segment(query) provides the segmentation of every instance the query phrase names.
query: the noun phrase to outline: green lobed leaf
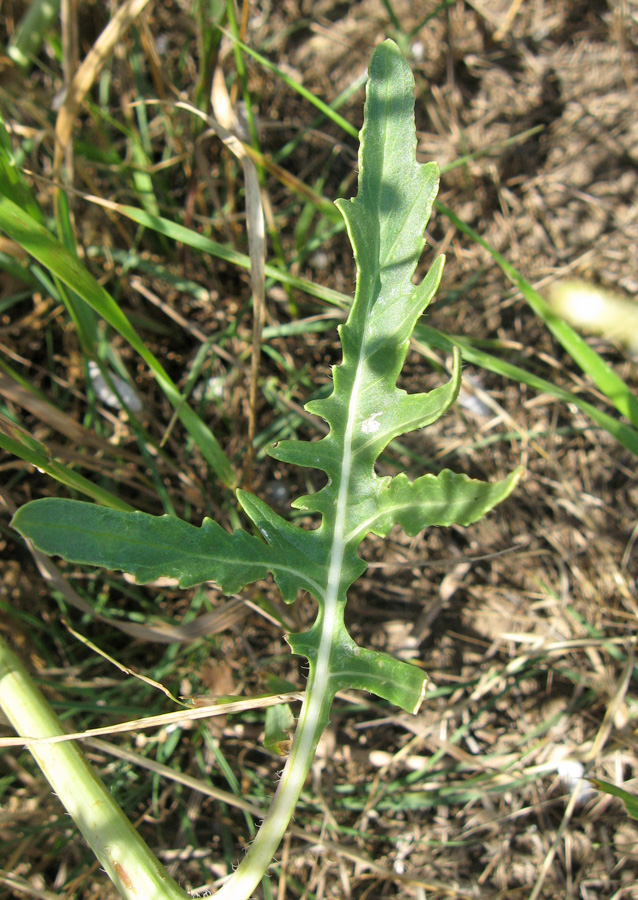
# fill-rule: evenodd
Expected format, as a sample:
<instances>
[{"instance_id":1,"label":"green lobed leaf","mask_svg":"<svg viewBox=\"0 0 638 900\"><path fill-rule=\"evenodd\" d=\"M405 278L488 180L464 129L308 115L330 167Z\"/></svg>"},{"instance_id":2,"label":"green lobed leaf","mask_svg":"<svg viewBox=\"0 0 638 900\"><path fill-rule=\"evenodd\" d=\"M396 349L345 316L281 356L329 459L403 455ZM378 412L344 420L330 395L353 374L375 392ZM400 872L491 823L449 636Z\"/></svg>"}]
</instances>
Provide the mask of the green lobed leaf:
<instances>
[{"instance_id":1,"label":"green lobed leaf","mask_svg":"<svg viewBox=\"0 0 638 900\"><path fill-rule=\"evenodd\" d=\"M148 583L160 577L174 577L185 588L207 581L215 581L227 593L234 593L242 587L272 572L288 601L293 599L288 592L294 574L294 582L311 591L317 590L311 573L305 573L301 558L280 540L276 549L242 530L229 533L207 517L199 528L172 516L154 516L140 512L125 512L80 501L50 498L29 502L19 509L12 520L12 526L32 541L37 548L50 555L59 555L71 562L95 565L132 574L139 583Z\"/></svg>"},{"instance_id":2,"label":"green lobed leaf","mask_svg":"<svg viewBox=\"0 0 638 900\"><path fill-rule=\"evenodd\" d=\"M317 493L294 501L294 507L321 514L322 524L311 534L317 546L317 563L324 554L319 616L309 633L288 638L294 651L306 654L313 666L349 672L350 681L413 711L419 705L425 678L422 672L403 662L400 669L388 664L388 679L379 679L379 663L386 667L386 660L355 646L342 623L347 590L365 567L356 550L369 531L385 534L397 522L413 535L429 524L465 524L477 519L509 493L520 476L520 471L497 485L485 485L451 473L425 477L412 484L404 475L395 479L379 478L374 471L375 460L394 437L429 424L445 413L460 388L460 361L457 353L451 383L426 394L408 395L396 386L414 326L432 298L441 278L443 260L438 260L418 287L411 280L424 246L424 232L438 188L438 170L435 164L417 164L412 74L394 43L385 41L372 56L359 158L359 193L355 199L336 203L344 216L357 263L357 283L354 301L347 322L338 328L343 350L343 362L333 370L333 392L328 398L308 403L307 410L322 417L331 427L327 436L315 443L281 442L269 451L276 459L325 471L329 482Z\"/></svg>"},{"instance_id":3,"label":"green lobed leaf","mask_svg":"<svg viewBox=\"0 0 638 900\"><path fill-rule=\"evenodd\" d=\"M293 506L321 516L320 524L311 531L292 525L252 494L238 490L238 500L263 539L238 530L231 535L207 518L199 529L174 518L125 513L61 500L35 501L18 512L13 523L41 549L69 559L127 571L143 582L166 574L178 578L183 586L214 579L228 593L271 572L288 603L301 591L311 592L318 604L317 618L308 632L287 636L292 649L309 659L308 707L304 707L300 727L312 736L300 740L306 754L325 724L334 692L348 686L369 690L413 713L420 706L427 677L417 666L357 646L345 627L344 612L348 589L367 567L357 550L368 532L385 535L396 523L412 536L431 525L471 524L508 495L521 475L520 470L492 486L446 471L410 482L406 476L378 477L374 463L393 438L433 423L449 409L460 389L460 352L455 349L451 381L428 393L408 394L396 386L415 325L438 287L444 259L437 260L419 286L411 281L425 244L424 233L439 185L436 164L417 164L412 73L395 44L387 40L376 49L371 60L359 157L360 182L357 198L336 203L345 218L357 265L356 292L347 321L338 328L343 352L342 363L333 369L333 391L327 398L310 402L305 408L329 423L329 434L315 442L280 442L269 451L275 459L323 471L328 478L321 490L296 500Z\"/></svg>"},{"instance_id":4,"label":"green lobed leaf","mask_svg":"<svg viewBox=\"0 0 638 900\"><path fill-rule=\"evenodd\" d=\"M415 536L425 528L430 526L469 525L477 521L509 495L525 471L519 467L505 479L494 483L487 483L445 470L437 475L427 474L411 483L403 473L391 478L379 479L379 487L373 502L369 504L369 516L360 526L360 531L369 532L385 537L394 524L399 524L409 536Z\"/></svg>"}]
</instances>

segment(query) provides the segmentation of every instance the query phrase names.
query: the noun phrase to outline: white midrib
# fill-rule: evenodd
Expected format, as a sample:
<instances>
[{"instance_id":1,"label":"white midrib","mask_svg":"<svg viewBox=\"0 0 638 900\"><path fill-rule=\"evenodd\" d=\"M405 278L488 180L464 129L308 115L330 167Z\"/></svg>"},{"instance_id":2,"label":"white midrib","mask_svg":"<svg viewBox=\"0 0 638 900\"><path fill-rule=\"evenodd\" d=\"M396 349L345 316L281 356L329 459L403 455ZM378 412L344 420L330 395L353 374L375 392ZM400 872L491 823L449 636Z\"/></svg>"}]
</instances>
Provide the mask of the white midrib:
<instances>
[{"instance_id":1,"label":"white midrib","mask_svg":"<svg viewBox=\"0 0 638 900\"><path fill-rule=\"evenodd\" d=\"M302 757L312 752L320 719L323 713L325 696L332 676L330 668L330 657L336 622L343 560L347 542L346 525L346 512L353 458L352 446L363 367L362 363L363 355L360 354L349 403L343 450L342 470L337 499L333 537L330 553L330 560L325 593L320 642L314 669L312 683L308 685L310 699L303 720L303 730L297 753ZM285 770L282 779L286 777Z\"/></svg>"},{"instance_id":2,"label":"white midrib","mask_svg":"<svg viewBox=\"0 0 638 900\"><path fill-rule=\"evenodd\" d=\"M271 807L248 853L229 881L215 894L216 900L248 900L270 863L285 832L303 787L321 730L326 698L332 675L329 662L338 611L339 589L344 555L347 543L346 524L347 503L353 462L352 447L363 368L363 355L360 354L349 403L343 450L342 470L336 506L333 536L325 593L321 632L318 653L307 688L306 697L300 714L296 738L290 755L283 770L280 783Z\"/></svg>"}]
</instances>

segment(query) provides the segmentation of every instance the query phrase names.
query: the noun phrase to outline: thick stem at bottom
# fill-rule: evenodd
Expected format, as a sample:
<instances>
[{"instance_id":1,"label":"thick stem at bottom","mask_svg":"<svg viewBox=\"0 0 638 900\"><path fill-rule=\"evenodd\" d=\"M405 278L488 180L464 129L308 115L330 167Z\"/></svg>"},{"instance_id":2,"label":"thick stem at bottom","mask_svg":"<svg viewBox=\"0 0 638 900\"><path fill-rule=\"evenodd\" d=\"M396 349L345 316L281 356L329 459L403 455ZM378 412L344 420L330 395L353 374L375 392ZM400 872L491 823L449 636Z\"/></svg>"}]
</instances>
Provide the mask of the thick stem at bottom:
<instances>
[{"instance_id":1,"label":"thick stem at bottom","mask_svg":"<svg viewBox=\"0 0 638 900\"><path fill-rule=\"evenodd\" d=\"M123 898L130 900L188 900L189 895L178 886L141 838L73 741L31 743L28 748L55 792L83 835ZM18 658L0 637L0 706L18 734L23 737L43 739L64 735L63 726Z\"/></svg>"}]
</instances>

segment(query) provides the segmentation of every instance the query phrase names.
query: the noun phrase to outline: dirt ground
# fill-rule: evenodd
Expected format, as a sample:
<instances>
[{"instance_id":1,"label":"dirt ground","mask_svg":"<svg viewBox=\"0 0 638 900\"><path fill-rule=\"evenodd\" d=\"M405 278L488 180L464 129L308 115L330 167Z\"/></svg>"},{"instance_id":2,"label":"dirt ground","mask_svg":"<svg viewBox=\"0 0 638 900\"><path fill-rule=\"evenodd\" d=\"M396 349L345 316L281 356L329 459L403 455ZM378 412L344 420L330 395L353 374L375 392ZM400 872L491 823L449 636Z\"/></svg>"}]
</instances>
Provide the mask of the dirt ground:
<instances>
[{"instance_id":1,"label":"dirt ground","mask_svg":"<svg viewBox=\"0 0 638 900\"><path fill-rule=\"evenodd\" d=\"M635 458L574 408L476 367L465 366L466 400L436 425L404 443L433 463L484 478L500 477L521 463L528 471L514 498L478 525L410 539L394 532L388 542L370 538L364 551L371 567L351 595L349 618L353 636L366 645L423 660L431 679L429 700L415 720L346 696L338 704L312 776L315 797L298 816L302 827L330 830L334 815L351 855L318 854L293 838L283 849L289 897L519 900L638 900L638 832L618 801L569 778L580 771L630 786L637 770L635 648L638 486ZM415 77L419 160L436 160L443 169L440 199L508 259L541 293L560 276L577 275L635 298L638 294L638 2L634 0L454 0L414 33L407 44ZM501 356L604 407L605 403L489 258L439 214L427 229L430 251L448 256L443 284L427 320L438 329L496 346ZM382 0L266 0L253 4L245 40L328 103L362 74L375 44L394 33ZM285 164L309 185L326 168L322 193L332 199L355 187L355 144L324 125ZM274 154L315 112L254 63L248 68L264 153ZM279 676L295 681L299 676L276 629L264 636L262 619L254 616L222 639L219 661L249 652L280 659ZM343 233L327 243L298 274L350 293L355 271ZM281 337L272 346L327 379L329 366L339 358L334 336L315 335L303 348ZM165 36L169 53L179 45L181 7L159 3L147 13L151 34ZM278 764L247 748L233 725L219 736L230 758L274 774ZM592 337L591 342L635 390L636 362L616 343ZM393 0L392 10L408 35L437 4ZM402 379L408 390L439 382L418 353L411 352ZM292 246L284 188L274 183L271 194L285 255ZM38 359L37 338L3 321L2 343L14 341L25 358ZM267 459L254 487L272 497L282 475ZM33 567L19 576L10 565L11 579L26 579L11 595L17 604L39 580ZM359 127L363 115L361 91L340 112ZM282 289L273 290L271 324L280 315ZM206 806L195 832L203 840L211 812ZM267 429L273 413L263 404L259 427ZM240 438L230 433L227 444L239 455ZM207 278L187 259L190 278ZM444 170L461 156L473 156L463 166ZM297 625L311 620L311 610L300 610ZM91 213L79 231L96 229ZM303 404L303 385L291 397ZM264 378L276 368L266 359Z\"/></svg>"}]
</instances>

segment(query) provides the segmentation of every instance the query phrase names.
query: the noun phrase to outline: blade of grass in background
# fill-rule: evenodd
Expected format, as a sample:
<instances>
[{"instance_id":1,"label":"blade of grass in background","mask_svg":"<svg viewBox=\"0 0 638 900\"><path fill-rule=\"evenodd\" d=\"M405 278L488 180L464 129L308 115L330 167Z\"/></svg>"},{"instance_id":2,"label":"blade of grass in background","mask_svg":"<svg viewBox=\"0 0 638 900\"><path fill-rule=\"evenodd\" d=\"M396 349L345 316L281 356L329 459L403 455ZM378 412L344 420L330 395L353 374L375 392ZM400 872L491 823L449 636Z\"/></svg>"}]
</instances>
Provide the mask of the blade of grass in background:
<instances>
[{"instance_id":1,"label":"blade of grass in background","mask_svg":"<svg viewBox=\"0 0 638 900\"><path fill-rule=\"evenodd\" d=\"M0 110L0 193L7 196L24 209L38 222L42 223L42 215L31 188L20 169L20 160L16 157L3 115Z\"/></svg>"},{"instance_id":2,"label":"blade of grass in background","mask_svg":"<svg viewBox=\"0 0 638 900\"><path fill-rule=\"evenodd\" d=\"M233 48L235 63L235 70L243 101L245 117L251 144L255 150L259 150L259 141L257 127L254 114L252 98L249 89L247 71L242 51L240 31L236 16L234 0L227 0L227 15L229 28L234 40ZM246 22L245 17L248 10L248 5L244 3L242 12L243 18L241 31L243 36Z\"/></svg>"},{"instance_id":3,"label":"blade of grass in background","mask_svg":"<svg viewBox=\"0 0 638 900\"><path fill-rule=\"evenodd\" d=\"M182 225L162 217L149 216L144 210L130 206L122 205L93 196L85 195L85 199L115 211L135 222L193 248L212 255L229 263L248 270L250 266L250 256L238 252ZM269 278L302 291L331 305L344 309L349 308L352 299L340 292L292 275L266 263L265 273Z\"/></svg>"},{"instance_id":4,"label":"blade of grass in background","mask_svg":"<svg viewBox=\"0 0 638 900\"><path fill-rule=\"evenodd\" d=\"M468 162L480 159L480 158L493 153L497 150L502 150L526 141L530 138L544 130L545 125L537 125L516 134L502 141L494 141L470 153L460 156L448 163L440 166L440 174L442 175L461 167L466 166Z\"/></svg>"},{"instance_id":5,"label":"blade of grass in background","mask_svg":"<svg viewBox=\"0 0 638 900\"><path fill-rule=\"evenodd\" d=\"M621 422L584 400L577 394L572 393L520 367L516 366L475 347L465 339L444 333L423 324L418 324L414 333L417 340L422 340L424 344L450 352L454 346L460 347L464 360L519 383L525 384L537 391L548 394L567 404L573 404L633 453L638 456L638 432L629 426Z\"/></svg>"},{"instance_id":6,"label":"blade of grass in background","mask_svg":"<svg viewBox=\"0 0 638 900\"><path fill-rule=\"evenodd\" d=\"M464 223L447 207L437 200L436 209L445 216L461 231L489 253L507 277L519 290L529 305L557 339L569 355L623 416L629 420L638 429L638 402L625 383L607 363L565 321L555 314L549 305L512 265L473 229Z\"/></svg>"},{"instance_id":7,"label":"blade of grass in background","mask_svg":"<svg viewBox=\"0 0 638 900\"><path fill-rule=\"evenodd\" d=\"M133 511L133 507L109 491L88 480L68 466L54 460L48 448L5 417L0 415L0 447L41 470L69 488L93 499L105 506L118 510Z\"/></svg>"},{"instance_id":8,"label":"blade of grass in background","mask_svg":"<svg viewBox=\"0 0 638 900\"><path fill-rule=\"evenodd\" d=\"M61 298L71 319L76 327L80 343L85 353L91 358L95 356L98 339L98 318L93 308L83 301L74 290L59 279L53 274ZM75 235L71 221L67 195L63 190L58 189L55 194L55 211L59 239L73 257L77 259Z\"/></svg>"},{"instance_id":9,"label":"blade of grass in background","mask_svg":"<svg viewBox=\"0 0 638 900\"><path fill-rule=\"evenodd\" d=\"M31 0L26 12L17 27L12 36L7 49L8 56L24 71L28 71L39 51L48 30L54 23L58 15L60 6L60 0Z\"/></svg>"},{"instance_id":10,"label":"blade of grass in background","mask_svg":"<svg viewBox=\"0 0 638 900\"><path fill-rule=\"evenodd\" d=\"M322 113L315 118L309 125L303 128L295 137L290 140L279 150L273 156L273 160L278 163L282 161L292 154L299 144L303 142L309 132L315 129L325 121L326 116ZM364 71L337 96L329 106L332 110L336 111L360 90L364 87L367 81L367 71Z\"/></svg>"},{"instance_id":11,"label":"blade of grass in background","mask_svg":"<svg viewBox=\"0 0 638 900\"><path fill-rule=\"evenodd\" d=\"M425 25L430 21L435 18L438 14L454 4L457 0L442 0L432 11L425 15L425 17L415 26L408 32L408 36L410 39L414 38Z\"/></svg>"},{"instance_id":12,"label":"blade of grass in background","mask_svg":"<svg viewBox=\"0 0 638 900\"><path fill-rule=\"evenodd\" d=\"M210 96L213 76L217 63L222 36L221 26L223 26L226 15L226 3L222 0L196 0L193 9L196 25L195 31L198 44L198 53L199 71L196 86L194 92L194 103L203 113L208 113L210 109ZM196 121L195 126L195 136L196 138L202 126Z\"/></svg>"},{"instance_id":13,"label":"blade of grass in background","mask_svg":"<svg viewBox=\"0 0 638 900\"><path fill-rule=\"evenodd\" d=\"M222 482L232 488L235 484L235 477L230 463L212 432L191 408L182 404L181 393L154 355L146 348L127 318L107 292L78 260L44 228L6 197L0 197L0 228L74 291L127 340L149 366L158 384L174 407L179 407L179 417L203 455Z\"/></svg>"},{"instance_id":14,"label":"blade of grass in background","mask_svg":"<svg viewBox=\"0 0 638 900\"><path fill-rule=\"evenodd\" d=\"M594 777L590 777L589 780L594 787L603 792L621 799L629 816L634 820L638 820L638 796L634 795L615 785Z\"/></svg>"},{"instance_id":15,"label":"blade of grass in background","mask_svg":"<svg viewBox=\"0 0 638 900\"><path fill-rule=\"evenodd\" d=\"M353 126L330 106L320 99L276 65L230 33L225 31L226 35L245 52L251 56L269 71L276 75L287 85L337 125L349 135L358 140L359 130Z\"/></svg>"}]
</instances>

